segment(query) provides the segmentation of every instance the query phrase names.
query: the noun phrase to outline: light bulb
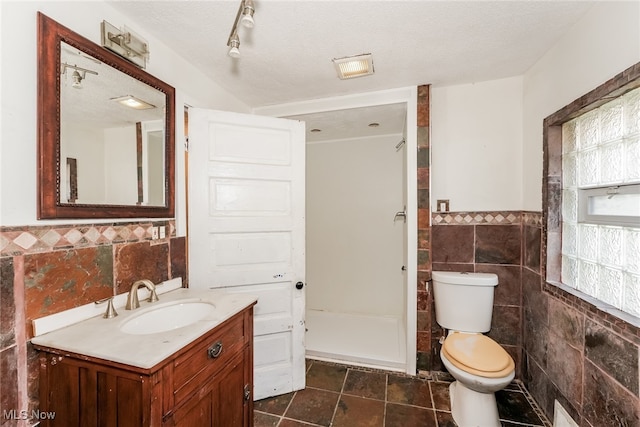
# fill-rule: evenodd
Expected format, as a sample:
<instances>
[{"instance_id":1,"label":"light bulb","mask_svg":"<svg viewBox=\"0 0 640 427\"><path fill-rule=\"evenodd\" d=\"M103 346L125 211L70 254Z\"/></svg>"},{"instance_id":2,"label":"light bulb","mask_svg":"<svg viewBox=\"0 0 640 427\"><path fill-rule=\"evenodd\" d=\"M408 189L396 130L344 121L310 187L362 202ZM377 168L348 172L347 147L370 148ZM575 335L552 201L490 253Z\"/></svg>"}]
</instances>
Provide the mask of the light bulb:
<instances>
[{"instance_id":1,"label":"light bulb","mask_svg":"<svg viewBox=\"0 0 640 427\"><path fill-rule=\"evenodd\" d=\"M229 41L228 46L230 46L230 48L228 52L228 55L233 58L239 58L240 56L239 45L240 47L240 40L237 34L237 32L234 32Z\"/></svg>"},{"instance_id":2,"label":"light bulb","mask_svg":"<svg viewBox=\"0 0 640 427\"><path fill-rule=\"evenodd\" d=\"M233 46L229 49L228 54L229 56L233 58L239 58L240 56L240 52L238 47L237 46Z\"/></svg>"},{"instance_id":3,"label":"light bulb","mask_svg":"<svg viewBox=\"0 0 640 427\"><path fill-rule=\"evenodd\" d=\"M81 85L82 77L78 71L76 70L75 70L72 75L72 81L73 79L72 87L78 89L82 89L82 83Z\"/></svg>"},{"instance_id":4,"label":"light bulb","mask_svg":"<svg viewBox=\"0 0 640 427\"><path fill-rule=\"evenodd\" d=\"M242 14L241 22L244 27L249 28L253 28L255 23L253 17L255 9L254 5L252 0L244 0L244 6Z\"/></svg>"},{"instance_id":5,"label":"light bulb","mask_svg":"<svg viewBox=\"0 0 640 427\"><path fill-rule=\"evenodd\" d=\"M241 21L242 25L247 28L253 28L255 24L255 22L253 16L253 10L251 14L243 14Z\"/></svg>"}]
</instances>

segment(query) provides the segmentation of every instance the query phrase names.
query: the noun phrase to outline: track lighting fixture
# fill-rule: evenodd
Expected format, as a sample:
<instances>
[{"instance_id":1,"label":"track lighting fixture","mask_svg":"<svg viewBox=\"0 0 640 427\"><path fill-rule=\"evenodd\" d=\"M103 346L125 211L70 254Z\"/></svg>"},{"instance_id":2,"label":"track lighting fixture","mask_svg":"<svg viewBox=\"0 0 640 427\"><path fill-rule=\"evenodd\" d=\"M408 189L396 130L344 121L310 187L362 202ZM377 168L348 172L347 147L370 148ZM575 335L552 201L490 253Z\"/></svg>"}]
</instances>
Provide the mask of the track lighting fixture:
<instances>
[{"instance_id":1,"label":"track lighting fixture","mask_svg":"<svg viewBox=\"0 0 640 427\"><path fill-rule=\"evenodd\" d=\"M65 74L67 69L67 68L75 70L71 73L72 82L72 87L78 89L83 89L82 82L86 77L87 73L95 75L99 75L97 72L73 65L66 63L61 63L61 70L60 74Z\"/></svg>"},{"instance_id":2,"label":"track lighting fixture","mask_svg":"<svg viewBox=\"0 0 640 427\"><path fill-rule=\"evenodd\" d=\"M226 45L229 47L228 55L234 58L240 58L240 52L239 47L240 45L240 40L238 34L238 24L240 23L247 28L253 28L255 23L253 15L254 16L255 9L253 0L241 0L239 8Z\"/></svg>"}]
</instances>

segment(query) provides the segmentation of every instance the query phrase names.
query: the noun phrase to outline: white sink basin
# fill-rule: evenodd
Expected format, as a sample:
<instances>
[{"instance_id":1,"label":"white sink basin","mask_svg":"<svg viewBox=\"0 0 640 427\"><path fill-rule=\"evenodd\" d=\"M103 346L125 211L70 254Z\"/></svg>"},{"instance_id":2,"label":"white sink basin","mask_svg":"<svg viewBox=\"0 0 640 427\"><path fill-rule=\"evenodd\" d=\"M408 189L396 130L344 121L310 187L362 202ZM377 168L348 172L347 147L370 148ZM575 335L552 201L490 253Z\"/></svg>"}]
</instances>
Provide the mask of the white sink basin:
<instances>
[{"instance_id":1,"label":"white sink basin","mask_svg":"<svg viewBox=\"0 0 640 427\"><path fill-rule=\"evenodd\" d=\"M169 331L190 325L203 319L212 316L215 312L215 305L210 302L177 300L169 303L157 303L149 307L142 310L125 321L120 326L121 331L128 334L140 335L151 334Z\"/></svg>"}]
</instances>

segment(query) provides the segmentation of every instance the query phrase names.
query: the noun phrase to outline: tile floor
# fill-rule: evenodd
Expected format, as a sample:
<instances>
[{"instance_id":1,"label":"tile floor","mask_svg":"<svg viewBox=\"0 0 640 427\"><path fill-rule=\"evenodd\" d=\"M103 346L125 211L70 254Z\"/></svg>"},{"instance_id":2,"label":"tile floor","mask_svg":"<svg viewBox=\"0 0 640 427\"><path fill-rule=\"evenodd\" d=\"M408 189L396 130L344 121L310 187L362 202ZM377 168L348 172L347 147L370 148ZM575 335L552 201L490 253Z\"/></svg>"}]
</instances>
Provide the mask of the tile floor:
<instances>
[{"instance_id":1,"label":"tile floor","mask_svg":"<svg viewBox=\"0 0 640 427\"><path fill-rule=\"evenodd\" d=\"M451 379L447 374L438 374L436 378L415 378L395 373L317 361L307 360L306 388L300 391L255 402L254 411L255 427L303 427L313 426L358 427L455 427L450 411L448 387ZM550 423L546 420L521 383L514 381L511 385L496 394L502 427L525 427L536 426L551 427Z\"/></svg>"}]
</instances>

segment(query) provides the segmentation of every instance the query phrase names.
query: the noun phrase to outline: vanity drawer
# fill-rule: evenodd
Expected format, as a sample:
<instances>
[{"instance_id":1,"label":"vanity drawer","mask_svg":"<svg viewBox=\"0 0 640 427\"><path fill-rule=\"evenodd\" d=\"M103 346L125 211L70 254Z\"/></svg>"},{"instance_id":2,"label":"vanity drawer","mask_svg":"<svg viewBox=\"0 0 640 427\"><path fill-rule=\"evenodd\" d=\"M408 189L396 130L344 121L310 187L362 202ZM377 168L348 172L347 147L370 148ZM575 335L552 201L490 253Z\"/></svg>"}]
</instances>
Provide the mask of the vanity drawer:
<instances>
[{"instance_id":1,"label":"vanity drawer","mask_svg":"<svg viewBox=\"0 0 640 427\"><path fill-rule=\"evenodd\" d=\"M212 377L221 369L236 355L241 353L246 341L245 319L243 315L239 314L230 319L223 325L199 340L197 344L186 353L176 358L174 362L173 379L175 402L177 403L189 396L207 382L207 377Z\"/></svg>"}]
</instances>

